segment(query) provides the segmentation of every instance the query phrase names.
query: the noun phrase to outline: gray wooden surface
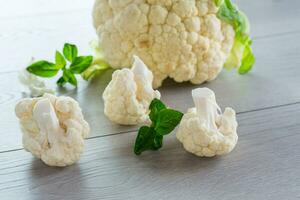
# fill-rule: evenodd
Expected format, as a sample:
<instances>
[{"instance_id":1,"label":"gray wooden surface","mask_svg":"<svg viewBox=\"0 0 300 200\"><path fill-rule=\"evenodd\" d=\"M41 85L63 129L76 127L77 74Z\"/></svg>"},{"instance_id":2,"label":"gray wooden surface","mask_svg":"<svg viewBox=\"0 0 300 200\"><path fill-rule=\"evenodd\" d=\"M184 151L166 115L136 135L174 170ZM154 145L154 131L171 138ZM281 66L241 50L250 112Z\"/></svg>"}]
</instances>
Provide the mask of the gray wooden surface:
<instances>
[{"instance_id":1,"label":"gray wooden surface","mask_svg":"<svg viewBox=\"0 0 300 200\"><path fill-rule=\"evenodd\" d=\"M114 125L103 116L103 105L101 94L111 75L111 71L89 83L82 82L76 91L69 88L58 92L76 98L82 106L85 115L92 128L91 136L86 142L86 150L78 164L63 169L47 167L22 149L20 129L13 112L15 104L23 96L17 81L17 71L26 65L32 56L39 58L52 58L54 50L60 48L65 41L77 43L82 53L91 53L87 42L96 37L91 24L90 11L94 0L53 0L49 1L33 0L12 0L8 1L0 0L0 52L1 56L0 71L0 137L0 199L207 199L271 199L300 199L300 56L300 0L266 0L262 1L244 0L236 1L250 18L254 40L254 49L257 59L254 71L244 77L231 72L224 71L216 81L205 85L215 90L219 102L222 107L231 106L238 112L239 130L239 142L237 148L227 156L208 159L198 158L185 152L173 134L166 138L164 148L157 152L148 152L138 157L131 152L138 127L126 127ZM168 80L160 90L166 103L184 112L192 103L190 92L195 86L187 83L177 84Z\"/></svg>"}]
</instances>

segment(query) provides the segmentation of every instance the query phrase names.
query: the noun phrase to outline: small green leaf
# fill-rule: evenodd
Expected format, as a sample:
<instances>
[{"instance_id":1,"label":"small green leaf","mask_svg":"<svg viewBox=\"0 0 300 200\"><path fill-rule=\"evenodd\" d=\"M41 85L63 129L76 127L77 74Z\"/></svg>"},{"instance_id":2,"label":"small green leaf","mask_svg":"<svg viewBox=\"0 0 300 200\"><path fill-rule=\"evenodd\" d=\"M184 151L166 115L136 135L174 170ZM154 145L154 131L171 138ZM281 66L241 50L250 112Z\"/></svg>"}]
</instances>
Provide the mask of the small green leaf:
<instances>
[{"instance_id":1,"label":"small green leaf","mask_svg":"<svg viewBox=\"0 0 300 200\"><path fill-rule=\"evenodd\" d=\"M65 85L67 82L64 78L63 76L59 78L56 83L57 83L57 85L61 87Z\"/></svg>"},{"instance_id":2,"label":"small green leaf","mask_svg":"<svg viewBox=\"0 0 300 200\"><path fill-rule=\"evenodd\" d=\"M163 137L161 136L157 136L153 128L151 127L144 126L140 128L135 142L134 152L136 155L140 155L143 152L147 150L156 150L162 147L162 141Z\"/></svg>"},{"instance_id":3,"label":"small green leaf","mask_svg":"<svg viewBox=\"0 0 300 200\"><path fill-rule=\"evenodd\" d=\"M245 74L249 72L252 68L255 62L255 58L251 48L250 45L249 45L245 47L242 60L242 63L239 69L239 73L241 74Z\"/></svg>"},{"instance_id":4,"label":"small green leaf","mask_svg":"<svg viewBox=\"0 0 300 200\"><path fill-rule=\"evenodd\" d=\"M63 77L65 81L71 84L76 87L77 87L77 80L74 74L68 70L65 70L63 73Z\"/></svg>"},{"instance_id":5,"label":"small green leaf","mask_svg":"<svg viewBox=\"0 0 300 200\"><path fill-rule=\"evenodd\" d=\"M215 0L215 3L218 8L223 2L223 0Z\"/></svg>"},{"instance_id":6,"label":"small green leaf","mask_svg":"<svg viewBox=\"0 0 300 200\"><path fill-rule=\"evenodd\" d=\"M157 113L162 110L167 108L166 107L159 99L154 99L151 103L149 107L150 112L149 116L152 122L155 123L157 118Z\"/></svg>"},{"instance_id":7,"label":"small green leaf","mask_svg":"<svg viewBox=\"0 0 300 200\"><path fill-rule=\"evenodd\" d=\"M183 116L181 112L171 109L167 109L166 105L158 99L153 99L149 107L152 112L148 115L151 117L152 123L150 127L146 126L140 127L135 143L134 151L136 155L140 155L143 151L150 150L157 150L161 148L163 144L163 139L164 135L171 133L180 122Z\"/></svg>"},{"instance_id":8,"label":"small green leaf","mask_svg":"<svg viewBox=\"0 0 300 200\"><path fill-rule=\"evenodd\" d=\"M239 74L245 74L251 70L255 62L255 58L251 48L251 41L249 36L249 32L250 28L249 21L246 15L242 12L229 0L215 0L215 4L220 7L217 15L219 19L231 25L235 32L235 37L233 46L231 51L224 65L225 68L230 69L235 68L239 68Z\"/></svg>"},{"instance_id":9,"label":"small green leaf","mask_svg":"<svg viewBox=\"0 0 300 200\"><path fill-rule=\"evenodd\" d=\"M169 109L163 109L156 115L158 116L156 121L155 130L158 134L162 135L166 135L172 132L180 122L183 116L184 115L180 112L175 110Z\"/></svg>"},{"instance_id":10,"label":"small green leaf","mask_svg":"<svg viewBox=\"0 0 300 200\"><path fill-rule=\"evenodd\" d=\"M218 18L219 18L228 23L232 25L236 32L240 32L242 31L241 27L246 27L246 25L243 25L243 21L242 17L239 12L237 8L232 4L230 0L225 0L225 2L221 5L217 14Z\"/></svg>"},{"instance_id":11,"label":"small green leaf","mask_svg":"<svg viewBox=\"0 0 300 200\"><path fill-rule=\"evenodd\" d=\"M79 56L81 57L76 57L74 61L72 63L70 67L70 70L72 73L79 74L83 72L91 65L93 61L93 57L91 56Z\"/></svg>"},{"instance_id":12,"label":"small green leaf","mask_svg":"<svg viewBox=\"0 0 300 200\"><path fill-rule=\"evenodd\" d=\"M77 49L76 45L71 44L67 43L66 42L63 49L63 53L65 57L68 61L73 62L75 58L76 58L78 53L78 49Z\"/></svg>"},{"instance_id":13,"label":"small green leaf","mask_svg":"<svg viewBox=\"0 0 300 200\"><path fill-rule=\"evenodd\" d=\"M65 67L66 65L66 61L62 54L58 51L56 51L55 58L57 68L61 69Z\"/></svg>"},{"instance_id":14,"label":"small green leaf","mask_svg":"<svg viewBox=\"0 0 300 200\"><path fill-rule=\"evenodd\" d=\"M154 149L152 150L157 150L161 148L163 145L163 136L158 134L157 133L154 139Z\"/></svg>"},{"instance_id":15,"label":"small green leaf","mask_svg":"<svg viewBox=\"0 0 300 200\"><path fill-rule=\"evenodd\" d=\"M34 63L27 67L27 71L35 75L42 77L49 78L55 76L58 72L59 70L56 65L47 61L41 60L43 61L38 61Z\"/></svg>"},{"instance_id":16,"label":"small green leaf","mask_svg":"<svg viewBox=\"0 0 300 200\"><path fill-rule=\"evenodd\" d=\"M94 77L97 74L101 72L101 73L105 71L111 67L103 60L100 62L101 61L95 62L93 62L92 65L87 68L81 75L83 79L87 81Z\"/></svg>"}]
</instances>

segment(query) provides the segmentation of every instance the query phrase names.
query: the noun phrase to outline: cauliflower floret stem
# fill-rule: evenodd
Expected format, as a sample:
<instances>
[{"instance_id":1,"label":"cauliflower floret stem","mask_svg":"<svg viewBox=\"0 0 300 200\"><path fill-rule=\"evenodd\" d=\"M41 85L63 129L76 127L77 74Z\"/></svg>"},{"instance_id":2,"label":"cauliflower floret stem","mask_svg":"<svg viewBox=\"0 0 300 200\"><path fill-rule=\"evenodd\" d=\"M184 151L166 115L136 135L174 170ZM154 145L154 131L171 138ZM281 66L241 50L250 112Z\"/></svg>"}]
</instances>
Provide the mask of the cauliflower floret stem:
<instances>
[{"instance_id":1,"label":"cauliflower floret stem","mask_svg":"<svg viewBox=\"0 0 300 200\"><path fill-rule=\"evenodd\" d=\"M60 127L59 122L59 120L56 114L55 110L50 101L50 100L45 98L37 102L34 107L33 112L33 117L35 121L36 121L41 132L41 134L45 135L48 139L48 141L50 145L54 145L58 143L60 139L64 132L64 130Z\"/></svg>"},{"instance_id":2,"label":"cauliflower floret stem","mask_svg":"<svg viewBox=\"0 0 300 200\"><path fill-rule=\"evenodd\" d=\"M134 57L133 55L134 61L132 69L131 69L134 75L134 78L137 84L138 90L137 95L137 99L141 100L142 99L146 99L150 101L152 100L152 96L153 90L152 86L153 76L152 74L144 63L139 57L134 55Z\"/></svg>"},{"instance_id":3,"label":"cauliflower floret stem","mask_svg":"<svg viewBox=\"0 0 300 200\"><path fill-rule=\"evenodd\" d=\"M197 114L202 121L203 119L205 125L207 129L214 130L218 130L218 128L216 124L217 118L220 111L220 108L216 102L216 98L214 92L211 90L207 88L200 88L192 91L192 95L195 106L196 106Z\"/></svg>"}]
</instances>

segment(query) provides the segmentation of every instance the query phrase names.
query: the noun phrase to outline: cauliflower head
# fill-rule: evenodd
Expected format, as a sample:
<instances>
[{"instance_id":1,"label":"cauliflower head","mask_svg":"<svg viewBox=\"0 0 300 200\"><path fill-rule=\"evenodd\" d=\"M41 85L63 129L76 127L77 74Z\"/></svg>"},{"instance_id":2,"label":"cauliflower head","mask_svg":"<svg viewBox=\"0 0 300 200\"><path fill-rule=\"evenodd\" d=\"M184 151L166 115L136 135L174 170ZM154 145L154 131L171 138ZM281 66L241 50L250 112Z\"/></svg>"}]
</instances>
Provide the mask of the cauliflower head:
<instances>
[{"instance_id":1,"label":"cauliflower head","mask_svg":"<svg viewBox=\"0 0 300 200\"><path fill-rule=\"evenodd\" d=\"M214 92L207 88L200 88L192 91L193 100L196 106L197 107L189 109L187 113L183 117L178 130L177 135L178 140L182 143L184 148L189 152L202 157L211 157L217 155L222 155L230 153L236 145L238 140L236 115L235 111L231 108L226 108L223 114L222 114L220 109L216 102L215 96Z\"/></svg>"},{"instance_id":2,"label":"cauliflower head","mask_svg":"<svg viewBox=\"0 0 300 200\"><path fill-rule=\"evenodd\" d=\"M19 118L21 129L23 133L23 145L25 149L30 152L36 157L42 160L46 164L50 166L57 166L62 167L70 165L78 161L84 148L84 140L88 135L90 130L89 125L84 119L82 112L77 102L73 99L69 97L59 97L49 94L45 94L41 97L37 98L27 98L22 100L16 105L15 110L16 116Z\"/></svg>"},{"instance_id":3,"label":"cauliflower head","mask_svg":"<svg viewBox=\"0 0 300 200\"><path fill-rule=\"evenodd\" d=\"M123 68L131 66L131 61L132 55L138 55L145 63L154 74L154 80L153 84L154 88L161 86L163 80L169 77L178 82L189 81L195 84L200 84L206 81L210 81L215 79L222 69L233 48L236 39L240 38L240 34L236 31L235 25L240 26L247 23L247 18L239 13L229 0L194 0L96 0L93 12L93 21L99 37L99 43L102 48L104 57L109 64L114 68ZM242 63L238 61L234 63L234 59L242 59L243 53L238 55L236 49L229 64L236 64L241 65ZM239 51L244 51L243 45L236 45ZM231 19L241 20L236 23ZM251 47L248 51L250 55Z\"/></svg>"},{"instance_id":4,"label":"cauliflower head","mask_svg":"<svg viewBox=\"0 0 300 200\"><path fill-rule=\"evenodd\" d=\"M153 77L152 73L138 56L134 56L134 63L132 69L126 69L118 70L113 73L111 81L106 88L103 94L104 106L104 112L107 117L112 121L118 124L127 125L134 125L146 122L149 120L148 114L149 112L149 106L151 102L154 98L160 99L160 93L152 88Z\"/></svg>"}]
</instances>

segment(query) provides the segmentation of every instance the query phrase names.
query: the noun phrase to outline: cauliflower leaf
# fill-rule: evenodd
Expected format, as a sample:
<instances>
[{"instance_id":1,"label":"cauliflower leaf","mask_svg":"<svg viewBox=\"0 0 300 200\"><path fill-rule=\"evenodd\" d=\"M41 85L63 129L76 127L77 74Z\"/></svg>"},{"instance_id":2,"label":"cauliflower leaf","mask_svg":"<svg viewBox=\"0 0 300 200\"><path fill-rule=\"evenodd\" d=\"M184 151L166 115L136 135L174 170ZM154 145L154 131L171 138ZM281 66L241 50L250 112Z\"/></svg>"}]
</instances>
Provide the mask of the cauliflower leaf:
<instances>
[{"instance_id":1,"label":"cauliflower leaf","mask_svg":"<svg viewBox=\"0 0 300 200\"><path fill-rule=\"evenodd\" d=\"M81 75L82 78L87 81L91 79L97 74L102 73L107 70L111 68L109 64L105 61L103 57L102 50L99 45L97 40L92 40L90 43L90 48L94 51L95 55L92 63Z\"/></svg>"},{"instance_id":2,"label":"cauliflower leaf","mask_svg":"<svg viewBox=\"0 0 300 200\"><path fill-rule=\"evenodd\" d=\"M252 68L255 62L255 58L251 46L252 42L249 36L250 25L248 19L244 13L238 10L238 8L229 0L215 0L215 5L219 6L219 10L217 14L218 18L230 24L234 28L235 34L235 38L233 46L230 54L227 60L223 66L228 69L232 69L239 66L238 72L241 74L245 74L249 72Z\"/></svg>"}]
</instances>

